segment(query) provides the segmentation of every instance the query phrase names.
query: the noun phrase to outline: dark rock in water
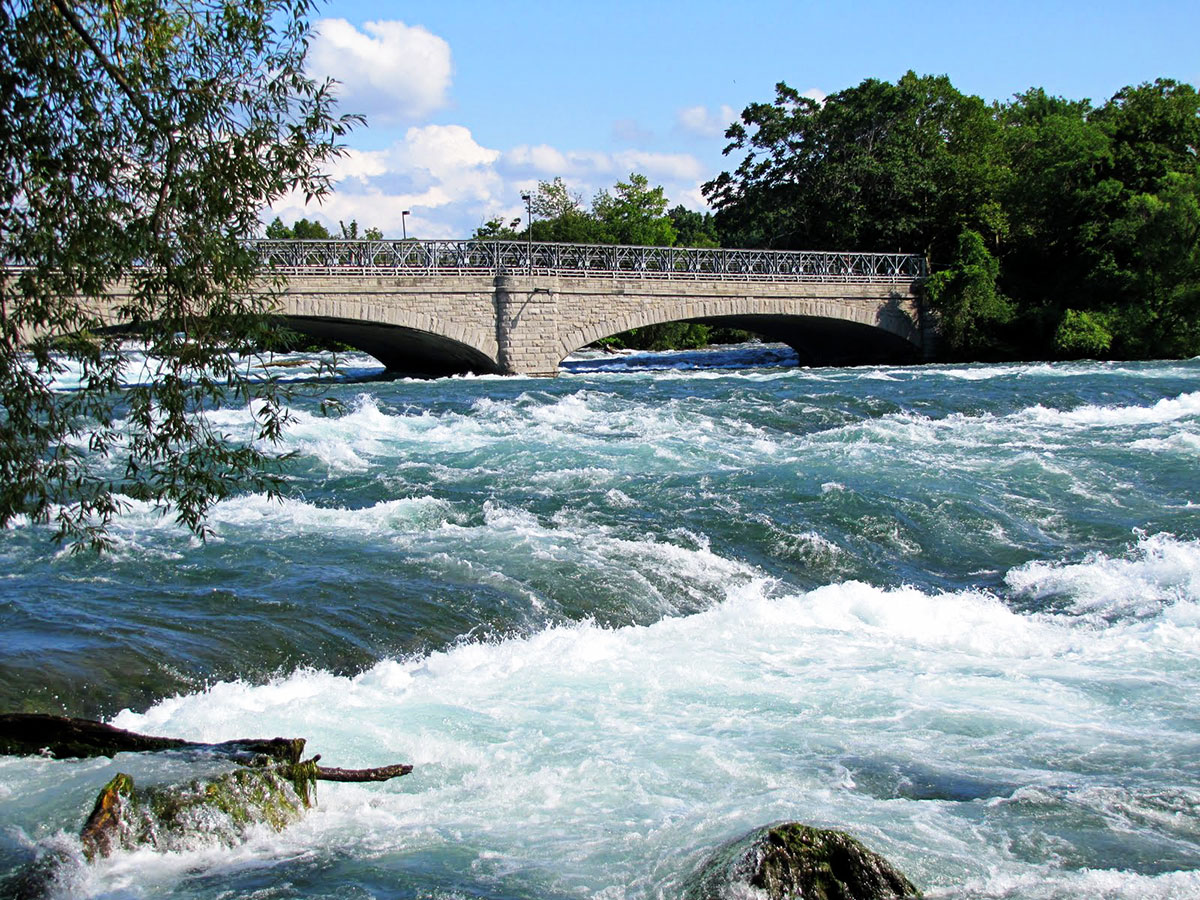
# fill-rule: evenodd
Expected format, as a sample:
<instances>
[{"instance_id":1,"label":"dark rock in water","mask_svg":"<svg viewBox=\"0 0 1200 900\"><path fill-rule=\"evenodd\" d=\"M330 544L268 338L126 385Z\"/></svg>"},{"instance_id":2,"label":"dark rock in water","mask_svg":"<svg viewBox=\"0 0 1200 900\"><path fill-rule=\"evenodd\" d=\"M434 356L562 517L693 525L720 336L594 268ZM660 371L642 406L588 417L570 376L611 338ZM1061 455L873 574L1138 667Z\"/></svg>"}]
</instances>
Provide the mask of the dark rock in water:
<instances>
[{"instance_id":1,"label":"dark rock in water","mask_svg":"<svg viewBox=\"0 0 1200 900\"><path fill-rule=\"evenodd\" d=\"M243 840L248 830L260 822L280 831L299 820L305 810L313 805L317 766L315 760L300 763L243 768L206 780L196 780L184 784L137 790L131 777L119 773L101 790L92 813L80 834L86 858L107 857L117 850L145 847L163 851L187 849L206 842L231 846Z\"/></svg>"},{"instance_id":2,"label":"dark rock in water","mask_svg":"<svg viewBox=\"0 0 1200 900\"><path fill-rule=\"evenodd\" d=\"M844 832L821 829L794 823L784 823L758 829L719 848L702 867L685 892L687 900L721 900L736 895L738 888L754 887L771 900L879 900L922 896L913 884L883 857L875 853Z\"/></svg>"},{"instance_id":3,"label":"dark rock in water","mask_svg":"<svg viewBox=\"0 0 1200 900\"><path fill-rule=\"evenodd\" d=\"M71 866L71 858L60 850L54 849L43 853L31 863L17 869L10 875L0 880L0 900L46 900L46 898L63 895L62 886L59 882L60 874Z\"/></svg>"}]
</instances>

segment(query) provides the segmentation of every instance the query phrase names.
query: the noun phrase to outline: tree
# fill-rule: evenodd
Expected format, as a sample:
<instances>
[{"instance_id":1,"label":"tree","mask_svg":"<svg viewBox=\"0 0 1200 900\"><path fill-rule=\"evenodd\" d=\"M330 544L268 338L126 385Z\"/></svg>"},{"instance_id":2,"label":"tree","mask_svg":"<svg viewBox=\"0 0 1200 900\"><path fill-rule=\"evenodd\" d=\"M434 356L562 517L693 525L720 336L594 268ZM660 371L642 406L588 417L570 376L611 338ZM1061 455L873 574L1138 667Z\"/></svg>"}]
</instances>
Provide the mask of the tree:
<instances>
[{"instance_id":1,"label":"tree","mask_svg":"<svg viewBox=\"0 0 1200 900\"><path fill-rule=\"evenodd\" d=\"M1200 179L1200 95L1192 86L1165 79L1123 89L1098 109L1087 100L1065 100L1035 87L999 105L957 92L945 77L917 76L910 71L894 85L869 78L818 103L779 83L774 102L750 104L729 131L727 153L745 153L739 166L704 185L724 244L806 249L907 250L925 254L934 272L926 291L940 318L946 347L957 356L1186 355L1200 352L1200 275L1197 271L1196 186Z\"/></svg>"},{"instance_id":2,"label":"tree","mask_svg":"<svg viewBox=\"0 0 1200 900\"><path fill-rule=\"evenodd\" d=\"M331 239L332 235L326 227L318 221L300 218L290 226L284 225L278 216L266 227L266 238L280 240L324 240ZM351 222L356 234L357 234L357 222Z\"/></svg>"},{"instance_id":3,"label":"tree","mask_svg":"<svg viewBox=\"0 0 1200 900\"><path fill-rule=\"evenodd\" d=\"M471 239L480 240L515 240L521 235L517 230L521 224L521 218L515 218L506 225L502 217L496 216L475 229Z\"/></svg>"},{"instance_id":4,"label":"tree","mask_svg":"<svg viewBox=\"0 0 1200 900\"><path fill-rule=\"evenodd\" d=\"M1055 332L1054 345L1059 355L1068 358L1100 358L1108 353L1112 344L1113 336L1102 316L1090 312L1067 308Z\"/></svg>"},{"instance_id":5,"label":"tree","mask_svg":"<svg viewBox=\"0 0 1200 900\"><path fill-rule=\"evenodd\" d=\"M1122 251L1119 255L1124 267L1117 272L1124 289L1113 311L1114 341L1122 355L1147 357L1158 356L1176 357L1200 355L1200 165L1191 172L1169 172L1159 181L1154 192L1135 194L1126 201L1122 214L1109 225L1112 242Z\"/></svg>"},{"instance_id":6,"label":"tree","mask_svg":"<svg viewBox=\"0 0 1200 900\"><path fill-rule=\"evenodd\" d=\"M676 245L686 247L715 248L720 246L719 237L712 214L707 212L702 214L678 204L667 212L676 233Z\"/></svg>"},{"instance_id":7,"label":"tree","mask_svg":"<svg viewBox=\"0 0 1200 900\"><path fill-rule=\"evenodd\" d=\"M773 103L751 103L727 132L726 155L746 151L741 164L732 172L724 172L703 187L726 245L805 249L907 250L936 258L954 252L959 232L965 227L987 234L1003 229L994 200L1002 177L998 123L981 98L962 94L943 76L918 76L909 71L895 85L873 79L833 94L820 104L780 82Z\"/></svg>"},{"instance_id":8,"label":"tree","mask_svg":"<svg viewBox=\"0 0 1200 900\"><path fill-rule=\"evenodd\" d=\"M633 172L628 182L616 182L613 195L603 190L593 199L593 214L602 225L612 243L651 246L669 246L674 244L677 236L672 220L666 213L668 201L662 186L650 187L646 176Z\"/></svg>"},{"instance_id":9,"label":"tree","mask_svg":"<svg viewBox=\"0 0 1200 900\"><path fill-rule=\"evenodd\" d=\"M539 182L537 191L531 196L530 207L534 220L532 224L532 239L539 241L574 243L618 243L644 245L671 245L677 240L672 218L666 214L667 201L662 186L650 187L647 177L633 172L628 182L617 182L611 194L607 189L596 194L590 210L584 208L581 195L572 192L561 178ZM503 223L494 220L497 231Z\"/></svg>"},{"instance_id":10,"label":"tree","mask_svg":"<svg viewBox=\"0 0 1200 900\"><path fill-rule=\"evenodd\" d=\"M931 276L924 287L931 306L938 313L941 337L954 356L965 357L989 356L995 352L997 326L1010 322L1013 312L1010 303L997 289L996 283L999 272L999 263L987 250L983 237L976 231L964 229L960 235L954 256L950 264Z\"/></svg>"},{"instance_id":11,"label":"tree","mask_svg":"<svg viewBox=\"0 0 1200 900\"><path fill-rule=\"evenodd\" d=\"M1168 79L1158 79L1153 83L1125 87L1092 115L1090 119L1110 136L1113 149L1108 176L1120 181L1131 193L1150 193L1168 173L1195 169L1200 148L1200 95L1193 86Z\"/></svg>"},{"instance_id":12,"label":"tree","mask_svg":"<svg viewBox=\"0 0 1200 900\"><path fill-rule=\"evenodd\" d=\"M581 196L571 192L561 177L556 177L552 182L539 181L538 189L531 197L530 209L534 220L531 227L532 239L540 241L575 243L609 243L613 241L605 232L602 225L593 213L584 209Z\"/></svg>"},{"instance_id":13,"label":"tree","mask_svg":"<svg viewBox=\"0 0 1200 900\"><path fill-rule=\"evenodd\" d=\"M251 5L205 0L0 0L0 241L6 267L0 274L0 527L19 515L57 522L59 537L103 546L106 525L125 495L149 500L200 535L210 504L238 489L274 487L265 456L252 441L240 446L217 432L206 412L225 402L251 405L257 439L274 439L284 425L285 407L273 383L249 379L250 367L229 351L259 337L279 283L262 283L258 257L244 242L258 230L260 209L289 192L320 198L330 187L323 168L356 118L335 116L328 86L304 76L310 0L259 0ZM119 295L117 317L136 326L159 370L150 379L133 379L97 307ZM58 391L51 382L69 366L78 368L78 390Z\"/></svg>"}]
</instances>

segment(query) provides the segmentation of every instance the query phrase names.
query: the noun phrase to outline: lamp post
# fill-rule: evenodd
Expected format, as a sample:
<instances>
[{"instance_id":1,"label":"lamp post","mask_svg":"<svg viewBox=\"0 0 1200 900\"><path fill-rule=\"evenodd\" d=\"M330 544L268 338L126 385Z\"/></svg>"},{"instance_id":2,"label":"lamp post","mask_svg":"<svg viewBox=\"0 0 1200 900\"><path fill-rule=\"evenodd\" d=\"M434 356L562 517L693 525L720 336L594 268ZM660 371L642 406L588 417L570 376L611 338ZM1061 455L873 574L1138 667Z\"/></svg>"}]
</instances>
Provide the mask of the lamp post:
<instances>
[{"instance_id":1,"label":"lamp post","mask_svg":"<svg viewBox=\"0 0 1200 900\"><path fill-rule=\"evenodd\" d=\"M527 209L527 270L528 274L532 275L532 232L531 228L532 220L531 204L532 198L530 193L523 193L520 198L525 202Z\"/></svg>"},{"instance_id":2,"label":"lamp post","mask_svg":"<svg viewBox=\"0 0 1200 900\"><path fill-rule=\"evenodd\" d=\"M406 225L406 217L410 214L410 210L403 210L401 216L402 214L402 239L405 240L407 239Z\"/></svg>"}]
</instances>

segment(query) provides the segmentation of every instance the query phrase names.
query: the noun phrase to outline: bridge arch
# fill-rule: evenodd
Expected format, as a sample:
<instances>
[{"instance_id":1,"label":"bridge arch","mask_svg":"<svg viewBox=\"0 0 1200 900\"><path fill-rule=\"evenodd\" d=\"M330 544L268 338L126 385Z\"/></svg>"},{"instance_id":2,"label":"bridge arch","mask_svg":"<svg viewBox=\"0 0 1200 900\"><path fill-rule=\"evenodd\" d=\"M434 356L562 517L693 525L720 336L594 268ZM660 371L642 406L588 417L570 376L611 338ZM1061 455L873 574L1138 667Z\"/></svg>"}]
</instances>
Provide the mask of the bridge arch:
<instances>
[{"instance_id":1,"label":"bridge arch","mask_svg":"<svg viewBox=\"0 0 1200 900\"><path fill-rule=\"evenodd\" d=\"M397 325L330 318L279 316L279 320L293 331L348 345L372 356L395 374L422 377L438 377L463 374L499 374L500 370L494 359L470 344L432 331Z\"/></svg>"},{"instance_id":2,"label":"bridge arch","mask_svg":"<svg viewBox=\"0 0 1200 900\"><path fill-rule=\"evenodd\" d=\"M632 329L673 322L691 322L751 331L769 341L786 343L796 350L803 365L820 365L917 362L922 356L922 332L905 297L894 291L890 296L865 301L843 298L767 298L735 297L707 300L699 304L683 303L673 298L658 303L642 304L567 332L561 340L559 361L588 344Z\"/></svg>"},{"instance_id":3,"label":"bridge arch","mask_svg":"<svg viewBox=\"0 0 1200 900\"><path fill-rule=\"evenodd\" d=\"M487 374L499 373L492 279L414 278L349 278L334 276L290 278L275 315L294 331L344 343L371 355L398 374L432 377L466 373Z\"/></svg>"}]
</instances>

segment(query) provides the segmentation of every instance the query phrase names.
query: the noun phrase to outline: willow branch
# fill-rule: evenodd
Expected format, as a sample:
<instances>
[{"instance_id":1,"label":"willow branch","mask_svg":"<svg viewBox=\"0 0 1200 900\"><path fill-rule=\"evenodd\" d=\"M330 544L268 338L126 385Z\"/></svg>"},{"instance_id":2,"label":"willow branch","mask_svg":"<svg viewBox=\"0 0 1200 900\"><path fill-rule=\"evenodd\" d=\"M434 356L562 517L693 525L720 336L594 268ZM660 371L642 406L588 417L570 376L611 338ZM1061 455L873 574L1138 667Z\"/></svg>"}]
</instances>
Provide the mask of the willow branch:
<instances>
[{"instance_id":1,"label":"willow branch","mask_svg":"<svg viewBox=\"0 0 1200 900\"><path fill-rule=\"evenodd\" d=\"M67 4L66 0L50 0L52 6L60 13L69 25L84 42L96 57L101 64L143 116L148 125L155 126L154 117L144 98L138 94L125 77L118 66L107 56L94 39L81 20Z\"/></svg>"}]
</instances>

